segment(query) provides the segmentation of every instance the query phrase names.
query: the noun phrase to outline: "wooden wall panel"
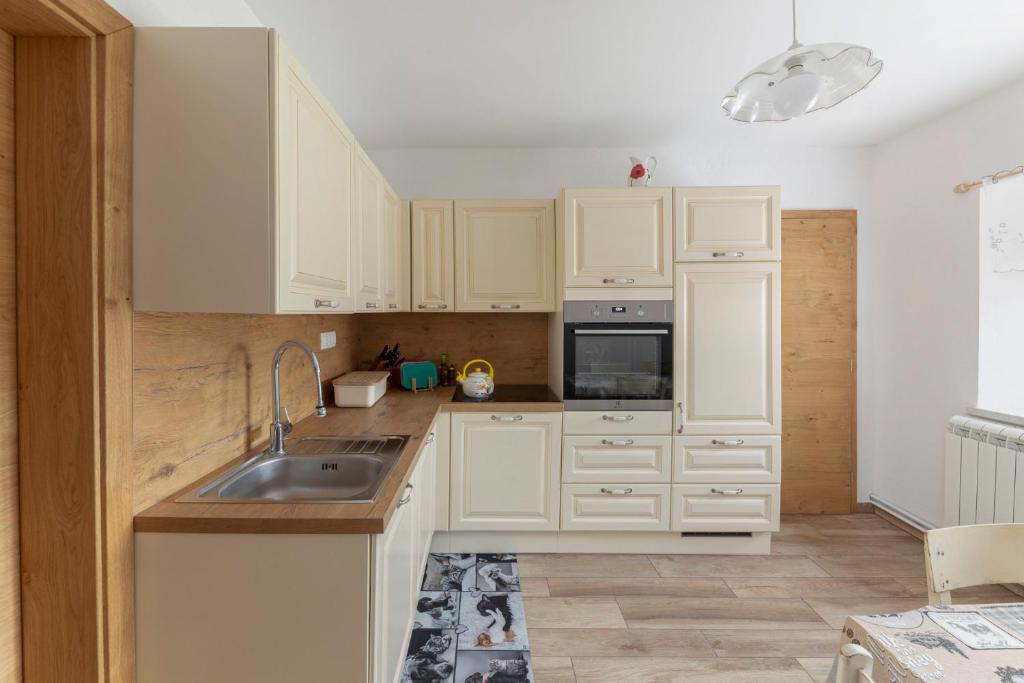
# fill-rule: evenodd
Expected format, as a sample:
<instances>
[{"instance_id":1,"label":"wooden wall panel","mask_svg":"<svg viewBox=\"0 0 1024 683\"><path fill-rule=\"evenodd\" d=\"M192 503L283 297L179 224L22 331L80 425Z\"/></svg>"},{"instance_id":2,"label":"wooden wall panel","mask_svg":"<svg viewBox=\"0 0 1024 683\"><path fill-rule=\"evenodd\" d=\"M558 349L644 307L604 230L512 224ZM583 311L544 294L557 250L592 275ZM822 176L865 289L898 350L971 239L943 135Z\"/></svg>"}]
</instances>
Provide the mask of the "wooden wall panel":
<instances>
[{"instance_id":1,"label":"wooden wall panel","mask_svg":"<svg viewBox=\"0 0 1024 683\"><path fill-rule=\"evenodd\" d=\"M791 211L783 213L782 246L783 465L781 511L838 514L853 512L856 474L855 440L856 242L856 213L852 211Z\"/></svg>"},{"instance_id":2,"label":"wooden wall panel","mask_svg":"<svg viewBox=\"0 0 1024 683\"><path fill-rule=\"evenodd\" d=\"M476 358L484 358L494 366L497 383L518 384L547 384L548 313L389 313L385 314L361 314L356 316L359 323L356 365L362 367L379 353L385 344L400 343L403 355L410 359L438 360L441 352L447 352L451 362L460 370L467 361Z\"/></svg>"},{"instance_id":3,"label":"wooden wall panel","mask_svg":"<svg viewBox=\"0 0 1024 683\"><path fill-rule=\"evenodd\" d=\"M325 400L332 400L328 380L352 369L357 320L351 315L253 316L249 315L136 313L134 317L134 509L138 513L217 467L266 441L271 414L271 360L278 345L289 338L304 341L316 350L326 385ZM282 403L288 407L294 422L312 413L315 400L310 365L302 353L291 349L282 363ZM337 331L337 347L319 352L319 332Z\"/></svg>"},{"instance_id":4,"label":"wooden wall panel","mask_svg":"<svg viewBox=\"0 0 1024 683\"><path fill-rule=\"evenodd\" d=\"M16 331L15 261L15 152L14 123L14 43L11 35L0 30L0 682L13 683L21 680L21 647L18 513Z\"/></svg>"}]
</instances>

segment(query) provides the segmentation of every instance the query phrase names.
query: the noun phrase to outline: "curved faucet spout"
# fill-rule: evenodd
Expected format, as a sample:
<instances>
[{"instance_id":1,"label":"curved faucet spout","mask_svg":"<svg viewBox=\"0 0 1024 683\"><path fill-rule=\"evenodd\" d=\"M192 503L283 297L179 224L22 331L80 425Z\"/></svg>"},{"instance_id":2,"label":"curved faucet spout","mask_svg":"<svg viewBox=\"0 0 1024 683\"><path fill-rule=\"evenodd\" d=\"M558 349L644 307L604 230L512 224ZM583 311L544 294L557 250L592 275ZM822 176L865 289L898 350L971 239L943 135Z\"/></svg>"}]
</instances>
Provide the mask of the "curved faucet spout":
<instances>
[{"instance_id":1,"label":"curved faucet spout","mask_svg":"<svg viewBox=\"0 0 1024 683\"><path fill-rule=\"evenodd\" d=\"M323 398L321 379L321 371L318 359L314 351L306 343L295 340L288 340L281 344L276 351L272 365L272 419L269 451L275 454L284 454L284 438L293 428L285 408L283 422L280 395L280 365L282 357L289 348L296 348L305 353L311 361L316 387L317 400L315 408L316 417L326 417L326 408Z\"/></svg>"}]
</instances>

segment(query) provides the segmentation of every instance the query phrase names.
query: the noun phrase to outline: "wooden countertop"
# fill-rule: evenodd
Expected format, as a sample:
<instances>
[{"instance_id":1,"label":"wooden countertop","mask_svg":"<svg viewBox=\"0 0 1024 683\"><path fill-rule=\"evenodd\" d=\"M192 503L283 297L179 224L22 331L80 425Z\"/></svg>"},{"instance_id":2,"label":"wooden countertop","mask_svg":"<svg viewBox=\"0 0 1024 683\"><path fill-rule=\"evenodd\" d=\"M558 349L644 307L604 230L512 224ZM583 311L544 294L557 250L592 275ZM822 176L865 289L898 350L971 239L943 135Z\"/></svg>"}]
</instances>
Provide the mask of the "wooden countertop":
<instances>
[{"instance_id":1,"label":"wooden countertop","mask_svg":"<svg viewBox=\"0 0 1024 683\"><path fill-rule=\"evenodd\" d=\"M408 434L410 438L373 503L229 503L177 502L178 498L187 492L212 480L253 453L246 454L207 475L139 514L133 519L136 532L217 533L383 533L418 459L423 442L439 412L561 412L561 402L511 403L451 403L454 389L443 388L434 391L415 394L399 390L391 390L372 408L329 408L326 418L308 417L295 425L291 437L324 435L337 436L368 434Z\"/></svg>"}]
</instances>

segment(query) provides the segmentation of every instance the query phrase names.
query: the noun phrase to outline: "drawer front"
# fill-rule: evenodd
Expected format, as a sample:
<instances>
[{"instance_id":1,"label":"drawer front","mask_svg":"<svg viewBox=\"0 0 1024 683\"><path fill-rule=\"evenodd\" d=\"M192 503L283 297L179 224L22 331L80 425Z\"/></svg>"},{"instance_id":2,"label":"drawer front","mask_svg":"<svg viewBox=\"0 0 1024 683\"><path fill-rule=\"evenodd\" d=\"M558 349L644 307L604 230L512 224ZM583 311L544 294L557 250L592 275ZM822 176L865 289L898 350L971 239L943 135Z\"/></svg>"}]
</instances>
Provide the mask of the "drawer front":
<instances>
[{"instance_id":1,"label":"drawer front","mask_svg":"<svg viewBox=\"0 0 1024 683\"><path fill-rule=\"evenodd\" d=\"M781 436L738 436L718 437L684 436L674 438L673 481L677 483L710 483L726 481L730 482L778 484L781 480Z\"/></svg>"},{"instance_id":2,"label":"drawer front","mask_svg":"<svg viewBox=\"0 0 1024 683\"><path fill-rule=\"evenodd\" d=\"M670 435L672 428L672 411L566 411L564 415L563 427L565 435Z\"/></svg>"},{"instance_id":3,"label":"drawer front","mask_svg":"<svg viewBox=\"0 0 1024 683\"><path fill-rule=\"evenodd\" d=\"M672 484L672 517L671 530L676 531L709 532L755 532L778 531L780 518L780 486L776 484L731 484Z\"/></svg>"},{"instance_id":4,"label":"drawer front","mask_svg":"<svg viewBox=\"0 0 1024 683\"><path fill-rule=\"evenodd\" d=\"M626 530L669 531L670 495L670 484L563 484L562 489L562 512L561 529L567 530L612 531Z\"/></svg>"},{"instance_id":5,"label":"drawer front","mask_svg":"<svg viewBox=\"0 0 1024 683\"><path fill-rule=\"evenodd\" d=\"M569 436L563 437L562 483L598 483L607 482L630 483L669 483L671 479L671 437L663 436Z\"/></svg>"}]
</instances>

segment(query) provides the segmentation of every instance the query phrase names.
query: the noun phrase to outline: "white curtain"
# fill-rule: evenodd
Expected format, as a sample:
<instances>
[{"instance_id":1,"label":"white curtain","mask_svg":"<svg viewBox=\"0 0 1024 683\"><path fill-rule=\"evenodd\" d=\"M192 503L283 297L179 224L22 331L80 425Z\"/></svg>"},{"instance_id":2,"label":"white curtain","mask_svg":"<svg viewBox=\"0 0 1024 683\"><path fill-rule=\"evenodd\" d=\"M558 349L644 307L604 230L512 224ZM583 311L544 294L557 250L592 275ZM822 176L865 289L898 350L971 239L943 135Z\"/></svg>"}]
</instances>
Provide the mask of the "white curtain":
<instances>
[{"instance_id":1,"label":"white curtain","mask_svg":"<svg viewBox=\"0 0 1024 683\"><path fill-rule=\"evenodd\" d=\"M979 408L1024 417L1024 177L1016 176L981 188L979 315Z\"/></svg>"}]
</instances>

